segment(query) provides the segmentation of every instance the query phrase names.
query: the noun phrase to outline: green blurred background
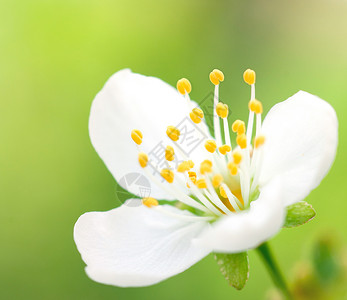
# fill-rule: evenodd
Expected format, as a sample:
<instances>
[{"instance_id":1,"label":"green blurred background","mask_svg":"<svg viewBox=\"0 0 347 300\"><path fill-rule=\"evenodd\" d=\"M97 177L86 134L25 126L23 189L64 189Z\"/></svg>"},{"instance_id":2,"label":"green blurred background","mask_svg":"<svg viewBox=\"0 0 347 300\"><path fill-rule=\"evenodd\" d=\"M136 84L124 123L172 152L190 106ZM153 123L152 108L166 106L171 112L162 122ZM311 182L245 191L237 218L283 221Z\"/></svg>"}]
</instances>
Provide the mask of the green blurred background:
<instances>
[{"instance_id":1,"label":"green blurred background","mask_svg":"<svg viewBox=\"0 0 347 300\"><path fill-rule=\"evenodd\" d=\"M266 112L275 103L285 99L300 89L316 94L331 103L338 113L340 138L338 154L333 168L318 189L312 192L308 199L317 211L317 218L302 228L283 230L271 243L287 276L297 259L307 257L312 242L321 231L337 231L346 243L346 204L345 186L347 161L346 153L347 96L347 1L340 0L232 1L179 0L173 1L58 0L0 0L0 141L0 188L1 194L0 225L0 299L249 299L260 299L272 284L256 253L250 252L251 270L250 279L244 290L239 293L228 286L211 255L184 273L157 285L146 288L125 289L98 284L88 279L83 270L84 265L74 244L72 235L74 223L82 213L95 210L107 210L119 205L115 195L116 183L91 146L88 135L88 119L91 102L109 76L118 70L127 67L136 72L159 77L173 85L182 77L190 78L193 86L192 99L201 100L213 89L208 79L209 72L216 67L224 71L226 78L221 87L221 98L229 104L234 117L243 118L247 117L247 102L250 89L242 82L242 72L249 67L257 71L257 98L263 101Z\"/></svg>"}]
</instances>

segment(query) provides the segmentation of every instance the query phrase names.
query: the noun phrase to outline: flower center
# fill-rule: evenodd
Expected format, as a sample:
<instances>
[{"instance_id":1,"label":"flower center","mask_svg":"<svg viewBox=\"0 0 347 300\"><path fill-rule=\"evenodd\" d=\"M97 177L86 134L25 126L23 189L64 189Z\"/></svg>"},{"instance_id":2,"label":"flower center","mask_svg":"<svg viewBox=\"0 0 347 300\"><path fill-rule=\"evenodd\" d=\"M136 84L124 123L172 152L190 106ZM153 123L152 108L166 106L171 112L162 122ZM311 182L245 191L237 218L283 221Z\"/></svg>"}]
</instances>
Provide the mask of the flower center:
<instances>
[{"instance_id":1,"label":"flower center","mask_svg":"<svg viewBox=\"0 0 347 300\"><path fill-rule=\"evenodd\" d=\"M131 137L139 149L138 162L152 181L174 197L180 202L188 206L211 220L222 215L233 214L249 208L250 202L257 198L258 192L259 175L262 161L262 146L265 142L265 138L261 133L261 115L263 111L262 104L259 100L255 99L255 72L249 69L244 72L243 76L244 80L251 88L251 97L248 105L249 111L249 117L246 130L245 122L241 120L235 120L230 128L228 121L229 109L227 105L219 101L219 88L220 82L224 81L224 74L219 70L215 69L210 74L210 81L215 85L214 94L213 124L214 139L205 139L204 146L206 153L206 159L199 162L187 156L178 145L181 134L180 130L174 126L167 126L166 133L173 145L167 145L165 149L165 158L168 168L159 169L152 163L147 154L141 151L143 135L140 130L134 129L131 133ZM185 77L177 82L177 89L185 98L190 111L189 117L208 137L207 129L203 122L204 113L201 108L193 107L193 103L190 99L191 83ZM152 198L143 199L143 204L149 207L158 207L158 201ZM252 135L254 116L256 121L256 133L252 144ZM149 166L158 172L164 181L150 171ZM235 140L234 147L231 142L232 138L229 127L233 133ZM225 133L222 137L222 128ZM185 192L188 187L189 193Z\"/></svg>"}]
</instances>

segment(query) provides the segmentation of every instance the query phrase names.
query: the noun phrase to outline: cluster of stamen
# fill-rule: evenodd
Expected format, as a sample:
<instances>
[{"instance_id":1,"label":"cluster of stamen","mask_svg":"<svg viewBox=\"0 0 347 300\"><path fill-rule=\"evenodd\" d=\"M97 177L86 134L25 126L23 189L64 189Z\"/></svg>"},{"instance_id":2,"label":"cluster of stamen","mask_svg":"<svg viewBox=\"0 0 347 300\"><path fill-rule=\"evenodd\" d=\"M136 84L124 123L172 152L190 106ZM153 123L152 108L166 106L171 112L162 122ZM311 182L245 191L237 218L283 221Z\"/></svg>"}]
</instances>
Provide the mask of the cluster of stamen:
<instances>
[{"instance_id":1,"label":"cluster of stamen","mask_svg":"<svg viewBox=\"0 0 347 300\"><path fill-rule=\"evenodd\" d=\"M257 189L259 169L262 157L261 147L265 142L265 138L261 133L261 115L263 111L262 103L255 98L255 80L256 76L253 70L247 69L243 75L244 81L251 86L251 97L248 104L249 112L249 117L247 128L245 122L241 120L236 120L232 123L231 130L235 135L235 145L233 149L228 121L229 113L229 106L219 101L219 84L224 81L224 74L219 70L215 69L209 75L210 81L215 85L214 106L214 139L205 139L204 144L207 158L197 165L190 159L183 154L177 144L180 139L180 130L173 125L166 127L166 133L172 144L165 147L165 159L168 166L160 170L150 162L147 154L141 151L143 135L140 130L134 129L131 133L131 137L139 149L138 160L140 165L154 182L181 202L205 213L209 218L237 212L248 208L251 199L250 195ZM183 78L177 81L177 91L184 96L189 106L189 118L200 127L205 115L201 108L194 107L189 97L192 87L188 79ZM143 198L143 204L148 207L158 206L159 202L155 198ZM252 135L254 116L256 117L256 134L252 145ZM156 170L165 181L154 175L152 171L148 170L148 165ZM188 188L190 192L188 194L181 188ZM225 131L222 137L221 125Z\"/></svg>"}]
</instances>

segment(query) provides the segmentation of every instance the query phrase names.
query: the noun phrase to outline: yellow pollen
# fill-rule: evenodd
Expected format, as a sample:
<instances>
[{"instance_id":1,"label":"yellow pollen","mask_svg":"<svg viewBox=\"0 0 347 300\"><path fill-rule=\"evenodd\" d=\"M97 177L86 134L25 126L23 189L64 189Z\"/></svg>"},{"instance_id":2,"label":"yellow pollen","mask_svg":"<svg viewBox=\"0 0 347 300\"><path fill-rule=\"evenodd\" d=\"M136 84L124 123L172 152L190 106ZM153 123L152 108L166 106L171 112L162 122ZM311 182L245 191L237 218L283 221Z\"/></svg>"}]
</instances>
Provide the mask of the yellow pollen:
<instances>
[{"instance_id":1,"label":"yellow pollen","mask_svg":"<svg viewBox=\"0 0 347 300\"><path fill-rule=\"evenodd\" d=\"M205 160L201 163L200 168L200 173L203 174L212 172L212 162L209 160Z\"/></svg>"},{"instance_id":2,"label":"yellow pollen","mask_svg":"<svg viewBox=\"0 0 347 300\"><path fill-rule=\"evenodd\" d=\"M228 145L224 145L219 147L219 152L223 155L224 155L229 152L231 151L231 147Z\"/></svg>"},{"instance_id":3,"label":"yellow pollen","mask_svg":"<svg viewBox=\"0 0 347 300\"><path fill-rule=\"evenodd\" d=\"M192 88L191 85L191 84L188 79L184 78L178 80L177 85L177 90L183 95L185 95L187 92L188 94L190 93Z\"/></svg>"},{"instance_id":4,"label":"yellow pollen","mask_svg":"<svg viewBox=\"0 0 347 300\"><path fill-rule=\"evenodd\" d=\"M196 182L196 172L194 172L190 171L189 173L188 171L188 175L191 181L195 184ZM187 187L190 188L189 184L187 182Z\"/></svg>"},{"instance_id":5,"label":"yellow pollen","mask_svg":"<svg viewBox=\"0 0 347 300\"><path fill-rule=\"evenodd\" d=\"M247 146L247 138L245 134L241 134L237 136L236 141L238 145L241 149L245 149Z\"/></svg>"},{"instance_id":6,"label":"yellow pollen","mask_svg":"<svg viewBox=\"0 0 347 300\"><path fill-rule=\"evenodd\" d=\"M188 164L190 169L193 168L195 164L194 163L192 160L188 160L187 162Z\"/></svg>"},{"instance_id":7,"label":"yellow pollen","mask_svg":"<svg viewBox=\"0 0 347 300\"><path fill-rule=\"evenodd\" d=\"M190 171L189 170L188 175L189 177L192 182L195 183L196 181L196 176L197 178L196 172Z\"/></svg>"},{"instance_id":8,"label":"yellow pollen","mask_svg":"<svg viewBox=\"0 0 347 300\"><path fill-rule=\"evenodd\" d=\"M174 150L172 146L167 146L165 150L165 156L166 160L171 161L175 160L174 159L174 154L175 154Z\"/></svg>"},{"instance_id":9,"label":"yellow pollen","mask_svg":"<svg viewBox=\"0 0 347 300\"><path fill-rule=\"evenodd\" d=\"M246 131L245 123L241 120L236 120L232 125L232 131L236 133L237 131L237 134L244 134Z\"/></svg>"},{"instance_id":10,"label":"yellow pollen","mask_svg":"<svg viewBox=\"0 0 347 300\"><path fill-rule=\"evenodd\" d=\"M150 207L157 206L159 204L157 200L151 197L146 197L148 198L143 198L142 200L142 204L150 208Z\"/></svg>"},{"instance_id":11,"label":"yellow pollen","mask_svg":"<svg viewBox=\"0 0 347 300\"><path fill-rule=\"evenodd\" d=\"M217 174L213 176L212 181L212 185L216 188L220 186L220 185L223 181L224 180L222 175L218 174Z\"/></svg>"},{"instance_id":12,"label":"yellow pollen","mask_svg":"<svg viewBox=\"0 0 347 300\"><path fill-rule=\"evenodd\" d=\"M172 183L174 179L174 174L172 170L168 169L163 169L160 173L161 175L167 182Z\"/></svg>"},{"instance_id":13,"label":"yellow pollen","mask_svg":"<svg viewBox=\"0 0 347 300\"><path fill-rule=\"evenodd\" d=\"M196 182L197 187L200 189L206 189L207 187L207 185L205 179L198 179Z\"/></svg>"},{"instance_id":14,"label":"yellow pollen","mask_svg":"<svg viewBox=\"0 0 347 300\"><path fill-rule=\"evenodd\" d=\"M216 107L216 111L218 116L222 118L226 118L228 115L228 105L224 104L220 102L219 102Z\"/></svg>"},{"instance_id":15,"label":"yellow pollen","mask_svg":"<svg viewBox=\"0 0 347 300\"><path fill-rule=\"evenodd\" d=\"M254 144L255 148L259 148L261 146L265 143L265 136L261 135L256 137L255 136Z\"/></svg>"},{"instance_id":16,"label":"yellow pollen","mask_svg":"<svg viewBox=\"0 0 347 300\"><path fill-rule=\"evenodd\" d=\"M168 136L171 140L176 141L179 139L180 133L180 132L176 127L172 126L168 126L166 132Z\"/></svg>"},{"instance_id":17,"label":"yellow pollen","mask_svg":"<svg viewBox=\"0 0 347 300\"><path fill-rule=\"evenodd\" d=\"M190 113L190 117L193 122L197 124L199 124L204 116L204 115L203 111L199 108L194 108Z\"/></svg>"},{"instance_id":18,"label":"yellow pollen","mask_svg":"<svg viewBox=\"0 0 347 300\"><path fill-rule=\"evenodd\" d=\"M144 168L147 166L148 161L148 157L146 153L140 152L138 156L138 160L141 167Z\"/></svg>"},{"instance_id":19,"label":"yellow pollen","mask_svg":"<svg viewBox=\"0 0 347 300\"><path fill-rule=\"evenodd\" d=\"M186 161L184 161L178 165L177 170L178 172L183 173L189 170L190 168L189 163Z\"/></svg>"},{"instance_id":20,"label":"yellow pollen","mask_svg":"<svg viewBox=\"0 0 347 300\"><path fill-rule=\"evenodd\" d=\"M229 162L227 166L232 176L233 174L234 176L237 175L238 171L238 167L236 163L232 162Z\"/></svg>"},{"instance_id":21,"label":"yellow pollen","mask_svg":"<svg viewBox=\"0 0 347 300\"><path fill-rule=\"evenodd\" d=\"M221 186L219 187L220 195L224 198L228 198L226 193L223 187Z\"/></svg>"},{"instance_id":22,"label":"yellow pollen","mask_svg":"<svg viewBox=\"0 0 347 300\"><path fill-rule=\"evenodd\" d=\"M206 150L210 152L210 153L214 153L217 147L216 142L213 140L208 140L205 142L205 146Z\"/></svg>"},{"instance_id":23,"label":"yellow pollen","mask_svg":"<svg viewBox=\"0 0 347 300\"><path fill-rule=\"evenodd\" d=\"M214 85L218 85L220 82L224 81L224 76L223 72L217 69L214 69L210 74L209 76L210 80Z\"/></svg>"},{"instance_id":24,"label":"yellow pollen","mask_svg":"<svg viewBox=\"0 0 347 300\"><path fill-rule=\"evenodd\" d=\"M249 105L249 110L257 114L261 114L263 112L263 108L262 103L258 100L254 99L250 101L248 107Z\"/></svg>"},{"instance_id":25,"label":"yellow pollen","mask_svg":"<svg viewBox=\"0 0 347 300\"><path fill-rule=\"evenodd\" d=\"M139 145L143 142L142 141L143 136L141 131L136 129L133 129L131 133L131 137L136 144Z\"/></svg>"},{"instance_id":26,"label":"yellow pollen","mask_svg":"<svg viewBox=\"0 0 347 300\"><path fill-rule=\"evenodd\" d=\"M251 70L252 69L248 69L244 72L243 77L244 81L248 84L251 85L255 83L256 76L255 71Z\"/></svg>"},{"instance_id":27,"label":"yellow pollen","mask_svg":"<svg viewBox=\"0 0 347 300\"><path fill-rule=\"evenodd\" d=\"M239 165L242 159L242 154L238 151L234 151L232 154L233 158L233 162L238 165L238 163Z\"/></svg>"}]
</instances>

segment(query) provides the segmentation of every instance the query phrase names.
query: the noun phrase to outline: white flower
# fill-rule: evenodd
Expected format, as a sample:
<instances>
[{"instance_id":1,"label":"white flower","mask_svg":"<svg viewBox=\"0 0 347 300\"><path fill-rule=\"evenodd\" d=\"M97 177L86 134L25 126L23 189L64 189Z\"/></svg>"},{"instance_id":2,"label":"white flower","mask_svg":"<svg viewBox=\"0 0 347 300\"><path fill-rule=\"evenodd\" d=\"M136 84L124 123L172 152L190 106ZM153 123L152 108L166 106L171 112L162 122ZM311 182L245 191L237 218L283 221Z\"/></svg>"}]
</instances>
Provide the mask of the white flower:
<instances>
[{"instance_id":1,"label":"white flower","mask_svg":"<svg viewBox=\"0 0 347 300\"><path fill-rule=\"evenodd\" d=\"M177 83L179 92L159 79L133 73L129 70L122 70L113 75L96 97L92 105L89 126L92 144L118 182L125 174L138 172L151 180L151 198L144 199L144 205L131 207L126 204L106 212L89 212L79 217L74 230L74 239L85 263L88 276L98 282L124 287L151 285L184 271L211 252L235 253L256 247L278 232L283 224L287 206L304 199L318 185L330 168L334 159L337 145L337 119L334 109L326 102L317 97L302 91L273 107L261 123L262 104L255 98L255 73L251 70L245 71L244 78L251 87L250 113L247 129L244 122L238 120L231 125L238 144L232 149L230 139L227 106L218 102L219 82L224 80L224 75L218 70L211 71L210 78L215 85L214 108L214 140L210 135L202 116L202 111L194 109L197 105L189 99L190 82L183 78ZM205 138L187 157L181 147L178 125L189 115ZM167 146L166 153L168 167L162 170L147 155L160 142ZM185 210L180 205L159 205L156 199L176 200L193 209ZM219 123L221 119L225 133L224 146ZM255 117L255 139L252 147L253 118ZM129 192L137 193L131 186ZM194 161L194 168L189 160Z\"/></svg>"}]
</instances>

